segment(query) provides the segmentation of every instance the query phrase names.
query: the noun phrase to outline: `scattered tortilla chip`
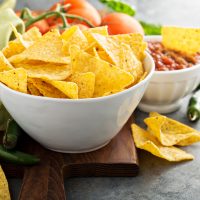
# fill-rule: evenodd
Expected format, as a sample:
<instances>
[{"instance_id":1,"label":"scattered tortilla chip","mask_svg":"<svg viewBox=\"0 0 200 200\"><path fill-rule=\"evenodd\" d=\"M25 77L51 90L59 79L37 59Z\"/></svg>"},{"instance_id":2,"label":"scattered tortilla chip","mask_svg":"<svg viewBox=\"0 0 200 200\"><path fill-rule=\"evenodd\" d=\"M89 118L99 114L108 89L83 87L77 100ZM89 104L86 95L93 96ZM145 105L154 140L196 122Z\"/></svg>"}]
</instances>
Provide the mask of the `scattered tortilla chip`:
<instances>
[{"instance_id":1,"label":"scattered tortilla chip","mask_svg":"<svg viewBox=\"0 0 200 200\"><path fill-rule=\"evenodd\" d=\"M5 57L1 51L0 52L0 72L15 69L13 67Z\"/></svg>"},{"instance_id":2,"label":"scattered tortilla chip","mask_svg":"<svg viewBox=\"0 0 200 200\"><path fill-rule=\"evenodd\" d=\"M135 124L132 124L131 129L132 127L132 132L136 146L136 147L147 151L153 154L154 155L172 162L176 162L186 160L190 160L194 159L194 156L178 148L174 147L166 147L162 145L157 141L155 137L148 132L141 128Z\"/></svg>"},{"instance_id":3,"label":"scattered tortilla chip","mask_svg":"<svg viewBox=\"0 0 200 200\"><path fill-rule=\"evenodd\" d=\"M17 91L25 93L27 93L27 72L23 68L19 68L17 69L1 72L0 73L0 82L4 83L6 85L10 88Z\"/></svg>"},{"instance_id":4,"label":"scattered tortilla chip","mask_svg":"<svg viewBox=\"0 0 200 200\"><path fill-rule=\"evenodd\" d=\"M29 81L31 83L37 88L42 95L46 97L59 98L67 98L67 96L56 88L51 85L52 84L47 83L43 80L38 78L30 78Z\"/></svg>"},{"instance_id":5,"label":"scattered tortilla chip","mask_svg":"<svg viewBox=\"0 0 200 200\"><path fill-rule=\"evenodd\" d=\"M6 179L5 175L0 165L0 200L11 200L9 190L8 183Z\"/></svg>"},{"instance_id":6,"label":"scattered tortilla chip","mask_svg":"<svg viewBox=\"0 0 200 200\"><path fill-rule=\"evenodd\" d=\"M141 62L137 59L132 50L130 46L124 43L120 42L116 40L111 37L105 37L101 35L97 34L92 34L92 35L96 41L104 51L105 51L112 61L112 63L118 67L119 67L124 70L131 73L134 77L135 81L137 81L141 77L144 72L144 70Z\"/></svg>"},{"instance_id":7,"label":"scattered tortilla chip","mask_svg":"<svg viewBox=\"0 0 200 200\"><path fill-rule=\"evenodd\" d=\"M186 146L200 141L200 132L199 132L192 128L186 125L174 120L162 115L160 115L157 113L150 113L150 117L145 119L144 121L147 125L148 126L148 130L159 140L162 145L167 146L171 146L175 145Z\"/></svg>"},{"instance_id":8,"label":"scattered tortilla chip","mask_svg":"<svg viewBox=\"0 0 200 200\"><path fill-rule=\"evenodd\" d=\"M140 61L144 61L143 60L145 57L145 51L147 48L147 44L148 43L144 42L143 37L141 34L136 33L132 33L130 34L123 34L108 36L110 37L116 41L119 41L128 45L129 45L136 56Z\"/></svg>"},{"instance_id":9,"label":"scattered tortilla chip","mask_svg":"<svg viewBox=\"0 0 200 200\"><path fill-rule=\"evenodd\" d=\"M36 41L40 38L42 37L42 36L38 28L34 27L26 32L21 36L18 35L18 38L14 40L9 42L8 46L5 47L2 51L6 58L10 58L10 57L21 53L27 48L30 46Z\"/></svg>"},{"instance_id":10,"label":"scattered tortilla chip","mask_svg":"<svg viewBox=\"0 0 200 200\"><path fill-rule=\"evenodd\" d=\"M42 96L42 95L38 89L33 85L34 84L30 82L29 81L27 86L28 88L28 92L29 90L30 94L37 96Z\"/></svg>"},{"instance_id":11,"label":"scattered tortilla chip","mask_svg":"<svg viewBox=\"0 0 200 200\"><path fill-rule=\"evenodd\" d=\"M200 29L198 28L193 28L175 27L166 26L162 28L162 42L165 47L169 49L182 52L191 55L200 52Z\"/></svg>"},{"instance_id":12,"label":"scattered tortilla chip","mask_svg":"<svg viewBox=\"0 0 200 200\"><path fill-rule=\"evenodd\" d=\"M71 46L70 51L71 60L72 64L72 71L74 72L83 73L88 72L92 72L94 73L96 78L95 82L95 86L94 97L98 97L104 95L105 93L123 89L127 87L134 82L134 80L133 76L129 73L111 64L97 58L81 50L76 46Z\"/></svg>"},{"instance_id":13,"label":"scattered tortilla chip","mask_svg":"<svg viewBox=\"0 0 200 200\"><path fill-rule=\"evenodd\" d=\"M26 69L27 72L29 77L36 78L46 78L52 80L64 80L70 76L72 72L71 70L71 66L67 65L57 64L53 63L49 63L37 61L29 60L30 61L26 61L19 63L13 63L14 67L18 68L22 68Z\"/></svg>"},{"instance_id":14,"label":"scattered tortilla chip","mask_svg":"<svg viewBox=\"0 0 200 200\"><path fill-rule=\"evenodd\" d=\"M94 93L95 81L95 74L91 72L86 72L88 73L79 73L73 74L73 75L69 77L68 81L76 83L78 86L79 90L78 94L79 98L92 98Z\"/></svg>"},{"instance_id":15,"label":"scattered tortilla chip","mask_svg":"<svg viewBox=\"0 0 200 200\"><path fill-rule=\"evenodd\" d=\"M16 63L21 62L25 60L35 60L52 63L63 64L68 64L70 63L70 59L64 55L64 54L62 51L63 43L58 30L56 29L54 29L50 32L46 33L43 37L38 40L31 46L20 54L13 56L8 60L12 63Z\"/></svg>"},{"instance_id":16,"label":"scattered tortilla chip","mask_svg":"<svg viewBox=\"0 0 200 200\"><path fill-rule=\"evenodd\" d=\"M45 79L44 81L58 89L60 91L68 97L68 98L73 99L78 99L78 87L76 83L63 81L53 81Z\"/></svg>"},{"instance_id":17,"label":"scattered tortilla chip","mask_svg":"<svg viewBox=\"0 0 200 200\"><path fill-rule=\"evenodd\" d=\"M63 40L63 47L62 49L65 55L69 55L69 46L72 45L77 45L81 48L79 49L84 49L88 46L88 42L87 39L81 31L78 26L72 26L72 27L66 30L61 36L61 37Z\"/></svg>"},{"instance_id":18,"label":"scattered tortilla chip","mask_svg":"<svg viewBox=\"0 0 200 200\"><path fill-rule=\"evenodd\" d=\"M97 27L88 29L83 31L83 33L87 39L89 43L95 42L95 41L91 34L93 33L97 33L104 36L108 36L108 27L106 26L100 26L102 27Z\"/></svg>"}]
</instances>

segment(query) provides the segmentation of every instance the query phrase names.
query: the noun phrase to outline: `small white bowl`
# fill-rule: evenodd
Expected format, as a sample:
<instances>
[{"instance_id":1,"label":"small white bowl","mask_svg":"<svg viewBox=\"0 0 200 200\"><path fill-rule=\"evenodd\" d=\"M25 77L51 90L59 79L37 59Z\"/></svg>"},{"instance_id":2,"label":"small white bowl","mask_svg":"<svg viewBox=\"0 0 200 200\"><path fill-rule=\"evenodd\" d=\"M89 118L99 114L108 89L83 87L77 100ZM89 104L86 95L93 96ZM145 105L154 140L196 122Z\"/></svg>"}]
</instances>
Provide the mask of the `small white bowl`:
<instances>
[{"instance_id":1,"label":"small white bowl","mask_svg":"<svg viewBox=\"0 0 200 200\"><path fill-rule=\"evenodd\" d=\"M136 85L126 90L119 93L104 97L91 99L69 100L71 99L58 99L43 97L39 97L21 93L8 88L4 85L0 83L0 96L3 103L6 108L19 125L23 128L26 133L45 147L54 151L70 153L79 153L93 151L107 144L120 130L128 120L139 103L152 76L155 68L153 59L148 53L144 61L144 69L148 72L148 76L142 81Z\"/></svg>"},{"instance_id":2,"label":"small white bowl","mask_svg":"<svg viewBox=\"0 0 200 200\"><path fill-rule=\"evenodd\" d=\"M139 109L146 112L156 111L160 113L170 113L175 111L179 109L181 105L182 99L193 91L197 87L200 82L200 63L190 68L178 70L170 71L155 71L141 102L139 105ZM163 37L159 36L146 36L145 39L147 41L161 41Z\"/></svg>"}]
</instances>

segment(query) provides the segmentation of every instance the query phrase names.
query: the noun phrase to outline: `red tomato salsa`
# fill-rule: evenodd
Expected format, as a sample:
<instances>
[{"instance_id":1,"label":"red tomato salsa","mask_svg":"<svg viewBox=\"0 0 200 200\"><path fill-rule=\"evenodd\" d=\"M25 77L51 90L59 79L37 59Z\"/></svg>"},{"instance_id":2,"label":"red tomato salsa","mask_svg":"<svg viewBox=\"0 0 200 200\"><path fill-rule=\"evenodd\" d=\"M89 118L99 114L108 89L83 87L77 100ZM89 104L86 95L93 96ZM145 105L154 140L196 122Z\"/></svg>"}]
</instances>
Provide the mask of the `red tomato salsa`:
<instances>
[{"instance_id":1,"label":"red tomato salsa","mask_svg":"<svg viewBox=\"0 0 200 200\"><path fill-rule=\"evenodd\" d=\"M152 56L155 62L156 67L156 71L165 71L178 70L192 67L193 66L198 63L200 63L200 55L198 54L193 56L187 55L183 53L167 49L163 46L161 42L148 42L148 50L149 52Z\"/></svg>"}]
</instances>

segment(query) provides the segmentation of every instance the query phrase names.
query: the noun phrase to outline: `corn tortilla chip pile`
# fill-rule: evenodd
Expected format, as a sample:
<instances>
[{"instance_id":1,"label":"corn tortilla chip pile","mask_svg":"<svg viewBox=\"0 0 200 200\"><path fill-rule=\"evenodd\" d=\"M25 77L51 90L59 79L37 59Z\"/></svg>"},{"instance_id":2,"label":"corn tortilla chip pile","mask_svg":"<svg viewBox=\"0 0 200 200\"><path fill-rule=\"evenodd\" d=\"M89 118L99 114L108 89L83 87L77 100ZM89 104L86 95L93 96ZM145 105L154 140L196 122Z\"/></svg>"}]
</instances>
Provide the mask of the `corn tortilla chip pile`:
<instances>
[{"instance_id":1,"label":"corn tortilla chip pile","mask_svg":"<svg viewBox=\"0 0 200 200\"><path fill-rule=\"evenodd\" d=\"M5 175L0 165L0 200L9 200L11 199L10 196L8 185Z\"/></svg>"},{"instance_id":2,"label":"corn tortilla chip pile","mask_svg":"<svg viewBox=\"0 0 200 200\"><path fill-rule=\"evenodd\" d=\"M23 35L19 34L13 26L16 39L10 42L0 53L0 81L12 89L21 92L37 96L72 99L93 98L105 96L120 92L136 84L147 75L142 65L147 44L143 41L143 37L137 34L122 35L117 37L109 36L107 27L99 27L81 31L78 26L73 26L60 35L58 30L55 29L42 36L36 28L31 29Z\"/></svg>"},{"instance_id":3,"label":"corn tortilla chip pile","mask_svg":"<svg viewBox=\"0 0 200 200\"><path fill-rule=\"evenodd\" d=\"M181 123L169 118L154 112L152 112L149 117L144 120L144 121L148 128L145 130L141 128L135 124L132 124L131 129L132 127L132 132L137 149L138 148L148 151L154 155L169 161L178 162L176 161L190 160L194 159L194 156L174 146L187 146L200 141L200 132L197 131Z\"/></svg>"}]
</instances>

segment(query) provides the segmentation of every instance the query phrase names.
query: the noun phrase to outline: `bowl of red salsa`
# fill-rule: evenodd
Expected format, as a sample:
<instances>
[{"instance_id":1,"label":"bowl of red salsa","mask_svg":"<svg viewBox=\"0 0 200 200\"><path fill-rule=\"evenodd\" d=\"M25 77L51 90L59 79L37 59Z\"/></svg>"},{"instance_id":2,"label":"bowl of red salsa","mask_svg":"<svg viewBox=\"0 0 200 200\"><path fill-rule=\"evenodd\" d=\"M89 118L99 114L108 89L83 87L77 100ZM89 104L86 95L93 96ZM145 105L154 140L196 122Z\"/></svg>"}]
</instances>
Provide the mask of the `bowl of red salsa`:
<instances>
[{"instance_id":1,"label":"bowl of red salsa","mask_svg":"<svg viewBox=\"0 0 200 200\"><path fill-rule=\"evenodd\" d=\"M148 44L148 51L154 59L156 70L154 73L149 85L139 106L140 110L147 112L156 111L162 113L168 113L173 112L180 108L181 106L182 99L193 91L197 87L200 82L200 54L190 55L184 54L184 53L165 48L162 42L162 36L146 36L145 40Z\"/></svg>"}]
</instances>

